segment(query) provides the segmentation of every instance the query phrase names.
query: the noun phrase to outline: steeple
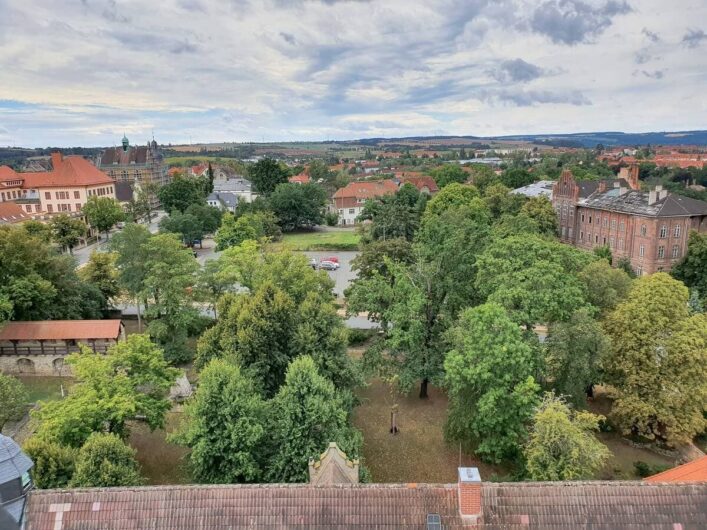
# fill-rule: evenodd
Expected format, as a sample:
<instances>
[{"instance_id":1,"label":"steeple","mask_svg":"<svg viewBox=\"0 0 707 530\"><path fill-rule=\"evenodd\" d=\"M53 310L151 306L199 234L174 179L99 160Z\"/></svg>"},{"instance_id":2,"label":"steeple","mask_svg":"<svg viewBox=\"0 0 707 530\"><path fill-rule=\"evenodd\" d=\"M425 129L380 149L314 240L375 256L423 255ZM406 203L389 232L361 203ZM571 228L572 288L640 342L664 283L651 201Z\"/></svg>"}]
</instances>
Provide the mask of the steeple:
<instances>
[{"instance_id":1,"label":"steeple","mask_svg":"<svg viewBox=\"0 0 707 530\"><path fill-rule=\"evenodd\" d=\"M129 145L129 141L127 137L124 132L124 135L122 139L122 143L123 151L127 152Z\"/></svg>"}]
</instances>

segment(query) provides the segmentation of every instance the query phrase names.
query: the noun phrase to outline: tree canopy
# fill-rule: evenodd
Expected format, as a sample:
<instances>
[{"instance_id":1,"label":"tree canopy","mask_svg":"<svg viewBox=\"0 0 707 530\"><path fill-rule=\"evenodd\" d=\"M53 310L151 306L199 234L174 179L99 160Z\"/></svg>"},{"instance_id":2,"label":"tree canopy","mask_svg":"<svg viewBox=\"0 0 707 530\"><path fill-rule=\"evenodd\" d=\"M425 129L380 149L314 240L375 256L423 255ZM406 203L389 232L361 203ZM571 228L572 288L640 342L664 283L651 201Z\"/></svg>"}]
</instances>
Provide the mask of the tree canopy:
<instances>
[{"instance_id":1,"label":"tree canopy","mask_svg":"<svg viewBox=\"0 0 707 530\"><path fill-rule=\"evenodd\" d=\"M87 227L85 223L79 219L73 218L65 214L59 214L51 219L50 224L52 240L56 243L63 249L68 249L69 253L73 254L73 249L80 240L87 232Z\"/></svg>"},{"instance_id":2,"label":"tree canopy","mask_svg":"<svg viewBox=\"0 0 707 530\"><path fill-rule=\"evenodd\" d=\"M682 260L672 268L672 274L676 279L680 280L689 287L696 290L703 301L703 304L707 304L707 234L698 232L693 230L689 233L687 252Z\"/></svg>"},{"instance_id":3,"label":"tree canopy","mask_svg":"<svg viewBox=\"0 0 707 530\"><path fill-rule=\"evenodd\" d=\"M441 189L452 183L464 183L470 177L457 163L447 163L431 171L430 172L438 186Z\"/></svg>"},{"instance_id":4,"label":"tree canopy","mask_svg":"<svg viewBox=\"0 0 707 530\"><path fill-rule=\"evenodd\" d=\"M145 482L140 475L139 466L135 458L136 451L127 445L117 435L110 433L96 433L90 435L85 443L78 452L75 464L75 470L69 485L71 487L120 487L141 485Z\"/></svg>"},{"instance_id":5,"label":"tree canopy","mask_svg":"<svg viewBox=\"0 0 707 530\"><path fill-rule=\"evenodd\" d=\"M177 176L167 184L161 187L157 193L163 208L169 212L176 210L183 213L193 204L200 205L204 203L206 198L210 192L210 185L207 178L203 177L193 177Z\"/></svg>"},{"instance_id":6,"label":"tree canopy","mask_svg":"<svg viewBox=\"0 0 707 530\"><path fill-rule=\"evenodd\" d=\"M266 197L270 195L276 188L279 184L286 183L290 175L288 170L275 160L269 158L265 158L248 167L248 171L249 177L256 191L260 194Z\"/></svg>"},{"instance_id":7,"label":"tree canopy","mask_svg":"<svg viewBox=\"0 0 707 530\"><path fill-rule=\"evenodd\" d=\"M17 419L24 414L29 403L29 395L25 386L17 379L11 376L0 373L0 403L2 403L0 410L0 431L8 420L13 419Z\"/></svg>"},{"instance_id":8,"label":"tree canopy","mask_svg":"<svg viewBox=\"0 0 707 530\"><path fill-rule=\"evenodd\" d=\"M124 212L117 200L109 197L99 197L95 195L89 197L82 210L91 226L95 228L100 232L105 232L107 237L109 231L115 224L124 219Z\"/></svg>"},{"instance_id":9,"label":"tree canopy","mask_svg":"<svg viewBox=\"0 0 707 530\"><path fill-rule=\"evenodd\" d=\"M324 212L327 201L326 191L316 183L299 184L286 182L277 185L269 197L269 203L283 231L290 231L304 227L312 227L322 223L324 219Z\"/></svg>"}]
</instances>

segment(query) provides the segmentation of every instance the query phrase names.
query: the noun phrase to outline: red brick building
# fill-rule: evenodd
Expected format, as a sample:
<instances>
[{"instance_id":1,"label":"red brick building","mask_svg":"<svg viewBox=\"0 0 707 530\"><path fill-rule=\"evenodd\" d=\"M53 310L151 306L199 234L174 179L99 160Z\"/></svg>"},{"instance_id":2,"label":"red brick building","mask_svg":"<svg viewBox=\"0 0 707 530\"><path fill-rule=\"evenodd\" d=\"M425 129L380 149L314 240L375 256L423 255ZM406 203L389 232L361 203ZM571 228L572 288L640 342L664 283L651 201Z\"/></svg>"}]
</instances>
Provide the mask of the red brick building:
<instances>
[{"instance_id":1,"label":"red brick building","mask_svg":"<svg viewBox=\"0 0 707 530\"><path fill-rule=\"evenodd\" d=\"M605 246L610 248L615 262L626 257L638 275L649 274L659 271L668 271L685 255L689 230L707 231L707 203L687 197L670 193L659 186L649 192L640 191L638 181L638 166L623 169L618 179L591 181L576 181L569 170L565 170L553 188L553 205L557 213L560 239L565 242L587 250Z\"/></svg>"}]
</instances>

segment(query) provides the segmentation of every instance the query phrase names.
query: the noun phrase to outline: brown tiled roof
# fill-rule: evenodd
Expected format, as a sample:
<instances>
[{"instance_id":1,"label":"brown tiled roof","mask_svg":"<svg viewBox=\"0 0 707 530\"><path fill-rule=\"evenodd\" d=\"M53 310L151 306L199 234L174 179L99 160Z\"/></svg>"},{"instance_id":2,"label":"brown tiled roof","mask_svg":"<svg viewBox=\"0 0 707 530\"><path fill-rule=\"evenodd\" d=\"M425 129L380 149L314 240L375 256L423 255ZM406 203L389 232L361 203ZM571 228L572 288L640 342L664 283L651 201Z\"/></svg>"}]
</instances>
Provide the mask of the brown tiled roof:
<instances>
[{"instance_id":1,"label":"brown tiled roof","mask_svg":"<svg viewBox=\"0 0 707 530\"><path fill-rule=\"evenodd\" d=\"M426 187L432 193L436 193L439 189L437 184L435 180L430 176L404 176L400 178L402 184L409 183L415 186L418 190L422 191Z\"/></svg>"},{"instance_id":2,"label":"brown tiled roof","mask_svg":"<svg viewBox=\"0 0 707 530\"><path fill-rule=\"evenodd\" d=\"M649 205L649 193L640 191L630 190L622 194L619 189L613 188L603 192L597 191L586 198L580 205L599 209L655 217L692 216L707 215L707 202L702 201L688 197L671 193Z\"/></svg>"},{"instance_id":3,"label":"brown tiled roof","mask_svg":"<svg viewBox=\"0 0 707 530\"><path fill-rule=\"evenodd\" d=\"M117 319L110 320L66 320L44 321L17 321L5 323L0 329L0 341L17 340L65 340L116 339L121 333L121 321Z\"/></svg>"},{"instance_id":4,"label":"brown tiled roof","mask_svg":"<svg viewBox=\"0 0 707 530\"><path fill-rule=\"evenodd\" d=\"M441 515L442 527L448 530L471 528L496 530L559 529L587 528L605 530L626 528L682 530L707 528L707 483L679 484L654 484L642 482L569 482L565 483L482 483L482 514L476 524L459 516L457 485L410 485L392 484L338 485L323 487L292 485L169 486L157 487L69 490L34 490L29 495L26 530L53 530L56 521L60 520L62 530L135 530L139 529L200 530L259 528L344 529L348 528L385 529L424 529L427 514L434 513ZM62 511L61 520L57 518L57 511Z\"/></svg>"},{"instance_id":5,"label":"brown tiled roof","mask_svg":"<svg viewBox=\"0 0 707 530\"><path fill-rule=\"evenodd\" d=\"M707 482L707 455L698 459L646 478L645 481L657 483L660 482L691 482L700 481Z\"/></svg>"},{"instance_id":6,"label":"brown tiled roof","mask_svg":"<svg viewBox=\"0 0 707 530\"><path fill-rule=\"evenodd\" d=\"M32 216L27 215L20 205L13 202L4 201L6 202L0 202L0 224L10 224L22 222L30 218Z\"/></svg>"},{"instance_id":7,"label":"brown tiled roof","mask_svg":"<svg viewBox=\"0 0 707 530\"><path fill-rule=\"evenodd\" d=\"M148 148L147 146L129 146L128 150L124 151L122 147L114 147L106 149L101 156L100 162L101 166L115 165L146 164L147 160Z\"/></svg>"},{"instance_id":8,"label":"brown tiled roof","mask_svg":"<svg viewBox=\"0 0 707 530\"><path fill-rule=\"evenodd\" d=\"M357 182L351 182L346 186L337 190L333 196L335 198L343 198L352 197L358 199L369 199L389 194L394 194L398 190L396 183L391 180L383 180L379 181Z\"/></svg>"}]
</instances>

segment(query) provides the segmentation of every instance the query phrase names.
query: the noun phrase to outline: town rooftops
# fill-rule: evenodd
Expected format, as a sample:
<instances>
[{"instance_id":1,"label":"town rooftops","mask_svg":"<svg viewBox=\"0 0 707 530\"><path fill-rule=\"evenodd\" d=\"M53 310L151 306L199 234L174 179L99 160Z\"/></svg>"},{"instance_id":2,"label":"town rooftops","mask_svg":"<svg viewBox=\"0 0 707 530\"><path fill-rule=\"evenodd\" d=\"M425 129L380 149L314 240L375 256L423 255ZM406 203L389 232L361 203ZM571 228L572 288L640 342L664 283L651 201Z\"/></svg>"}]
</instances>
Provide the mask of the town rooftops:
<instances>
[{"instance_id":1,"label":"town rooftops","mask_svg":"<svg viewBox=\"0 0 707 530\"><path fill-rule=\"evenodd\" d=\"M6 202L0 202L0 225L18 223L27 220L31 218L19 205L14 202Z\"/></svg>"},{"instance_id":2,"label":"town rooftops","mask_svg":"<svg viewBox=\"0 0 707 530\"><path fill-rule=\"evenodd\" d=\"M378 181L351 182L346 186L337 190L333 196L334 199L343 198L369 199L389 194L395 194L398 188L397 184L391 179Z\"/></svg>"},{"instance_id":3,"label":"town rooftops","mask_svg":"<svg viewBox=\"0 0 707 530\"><path fill-rule=\"evenodd\" d=\"M673 217L684 216L707 215L707 202L694 199L680 195L669 193L664 190L658 198L651 200L651 193L619 188L607 188L607 191L596 191L585 199L578 201L580 205L593 208L653 217Z\"/></svg>"},{"instance_id":4,"label":"town rooftops","mask_svg":"<svg viewBox=\"0 0 707 530\"><path fill-rule=\"evenodd\" d=\"M235 177L237 178L214 179L214 191L219 192L231 192L236 193L251 192L252 186L250 181L241 177Z\"/></svg>"},{"instance_id":5,"label":"town rooftops","mask_svg":"<svg viewBox=\"0 0 707 530\"><path fill-rule=\"evenodd\" d=\"M52 153L52 170L44 172L32 172L18 173L5 166L0 169L3 180L19 179L23 181L22 188L29 189L52 187L76 187L106 184L112 184L113 180L90 162L79 156L72 156L64 157L59 153Z\"/></svg>"},{"instance_id":6,"label":"town rooftops","mask_svg":"<svg viewBox=\"0 0 707 530\"><path fill-rule=\"evenodd\" d=\"M544 196L551 200L553 187L556 181L545 180L541 180L519 188L512 190L511 193L523 195L527 197L533 197Z\"/></svg>"},{"instance_id":7,"label":"town rooftops","mask_svg":"<svg viewBox=\"0 0 707 530\"><path fill-rule=\"evenodd\" d=\"M291 183L304 184L309 183L311 182L311 178L309 176L306 172L303 172L299 174L291 177L287 180Z\"/></svg>"},{"instance_id":8,"label":"town rooftops","mask_svg":"<svg viewBox=\"0 0 707 530\"><path fill-rule=\"evenodd\" d=\"M229 209L233 209L237 207L238 201L238 197L232 193L228 192L213 192L206 198L207 202L216 202L220 203Z\"/></svg>"},{"instance_id":9,"label":"town rooftops","mask_svg":"<svg viewBox=\"0 0 707 530\"><path fill-rule=\"evenodd\" d=\"M416 187L420 191L426 191L432 194L438 193L439 189L437 184L433 177L425 175L418 175L406 176L404 175L399 178L401 186L402 184L409 183Z\"/></svg>"},{"instance_id":10,"label":"town rooftops","mask_svg":"<svg viewBox=\"0 0 707 530\"><path fill-rule=\"evenodd\" d=\"M676 467L646 478L645 481L654 483L673 482L691 482L700 481L707 482L707 455L693 461Z\"/></svg>"},{"instance_id":11,"label":"town rooftops","mask_svg":"<svg viewBox=\"0 0 707 530\"><path fill-rule=\"evenodd\" d=\"M340 484L324 486L305 484L280 484L207 486L203 485L63 490L34 490L30 493L26 513L26 530L54 530L58 520L62 530L94 529L109 530L159 529L182 530L208 530L242 528L297 528L339 530L356 528L379 529L425 529L428 515L437 515L444 530L473 529L569 529L573 528L612 529L629 528L682 530L707 527L707 483L675 484L615 481L611 482L578 482L474 483L469 490L460 489L467 484ZM460 508L466 494L477 495L478 516L460 515Z\"/></svg>"},{"instance_id":12,"label":"town rooftops","mask_svg":"<svg viewBox=\"0 0 707 530\"><path fill-rule=\"evenodd\" d=\"M127 150L125 150L121 147L112 147L105 150L100 157L100 166L117 165L144 165L147 163L148 153L148 146L129 146Z\"/></svg>"},{"instance_id":13,"label":"town rooftops","mask_svg":"<svg viewBox=\"0 0 707 530\"><path fill-rule=\"evenodd\" d=\"M20 321L8 322L0 327L0 341L70 340L116 339L120 336L122 323L118 318L110 320L66 320L44 321Z\"/></svg>"}]
</instances>

